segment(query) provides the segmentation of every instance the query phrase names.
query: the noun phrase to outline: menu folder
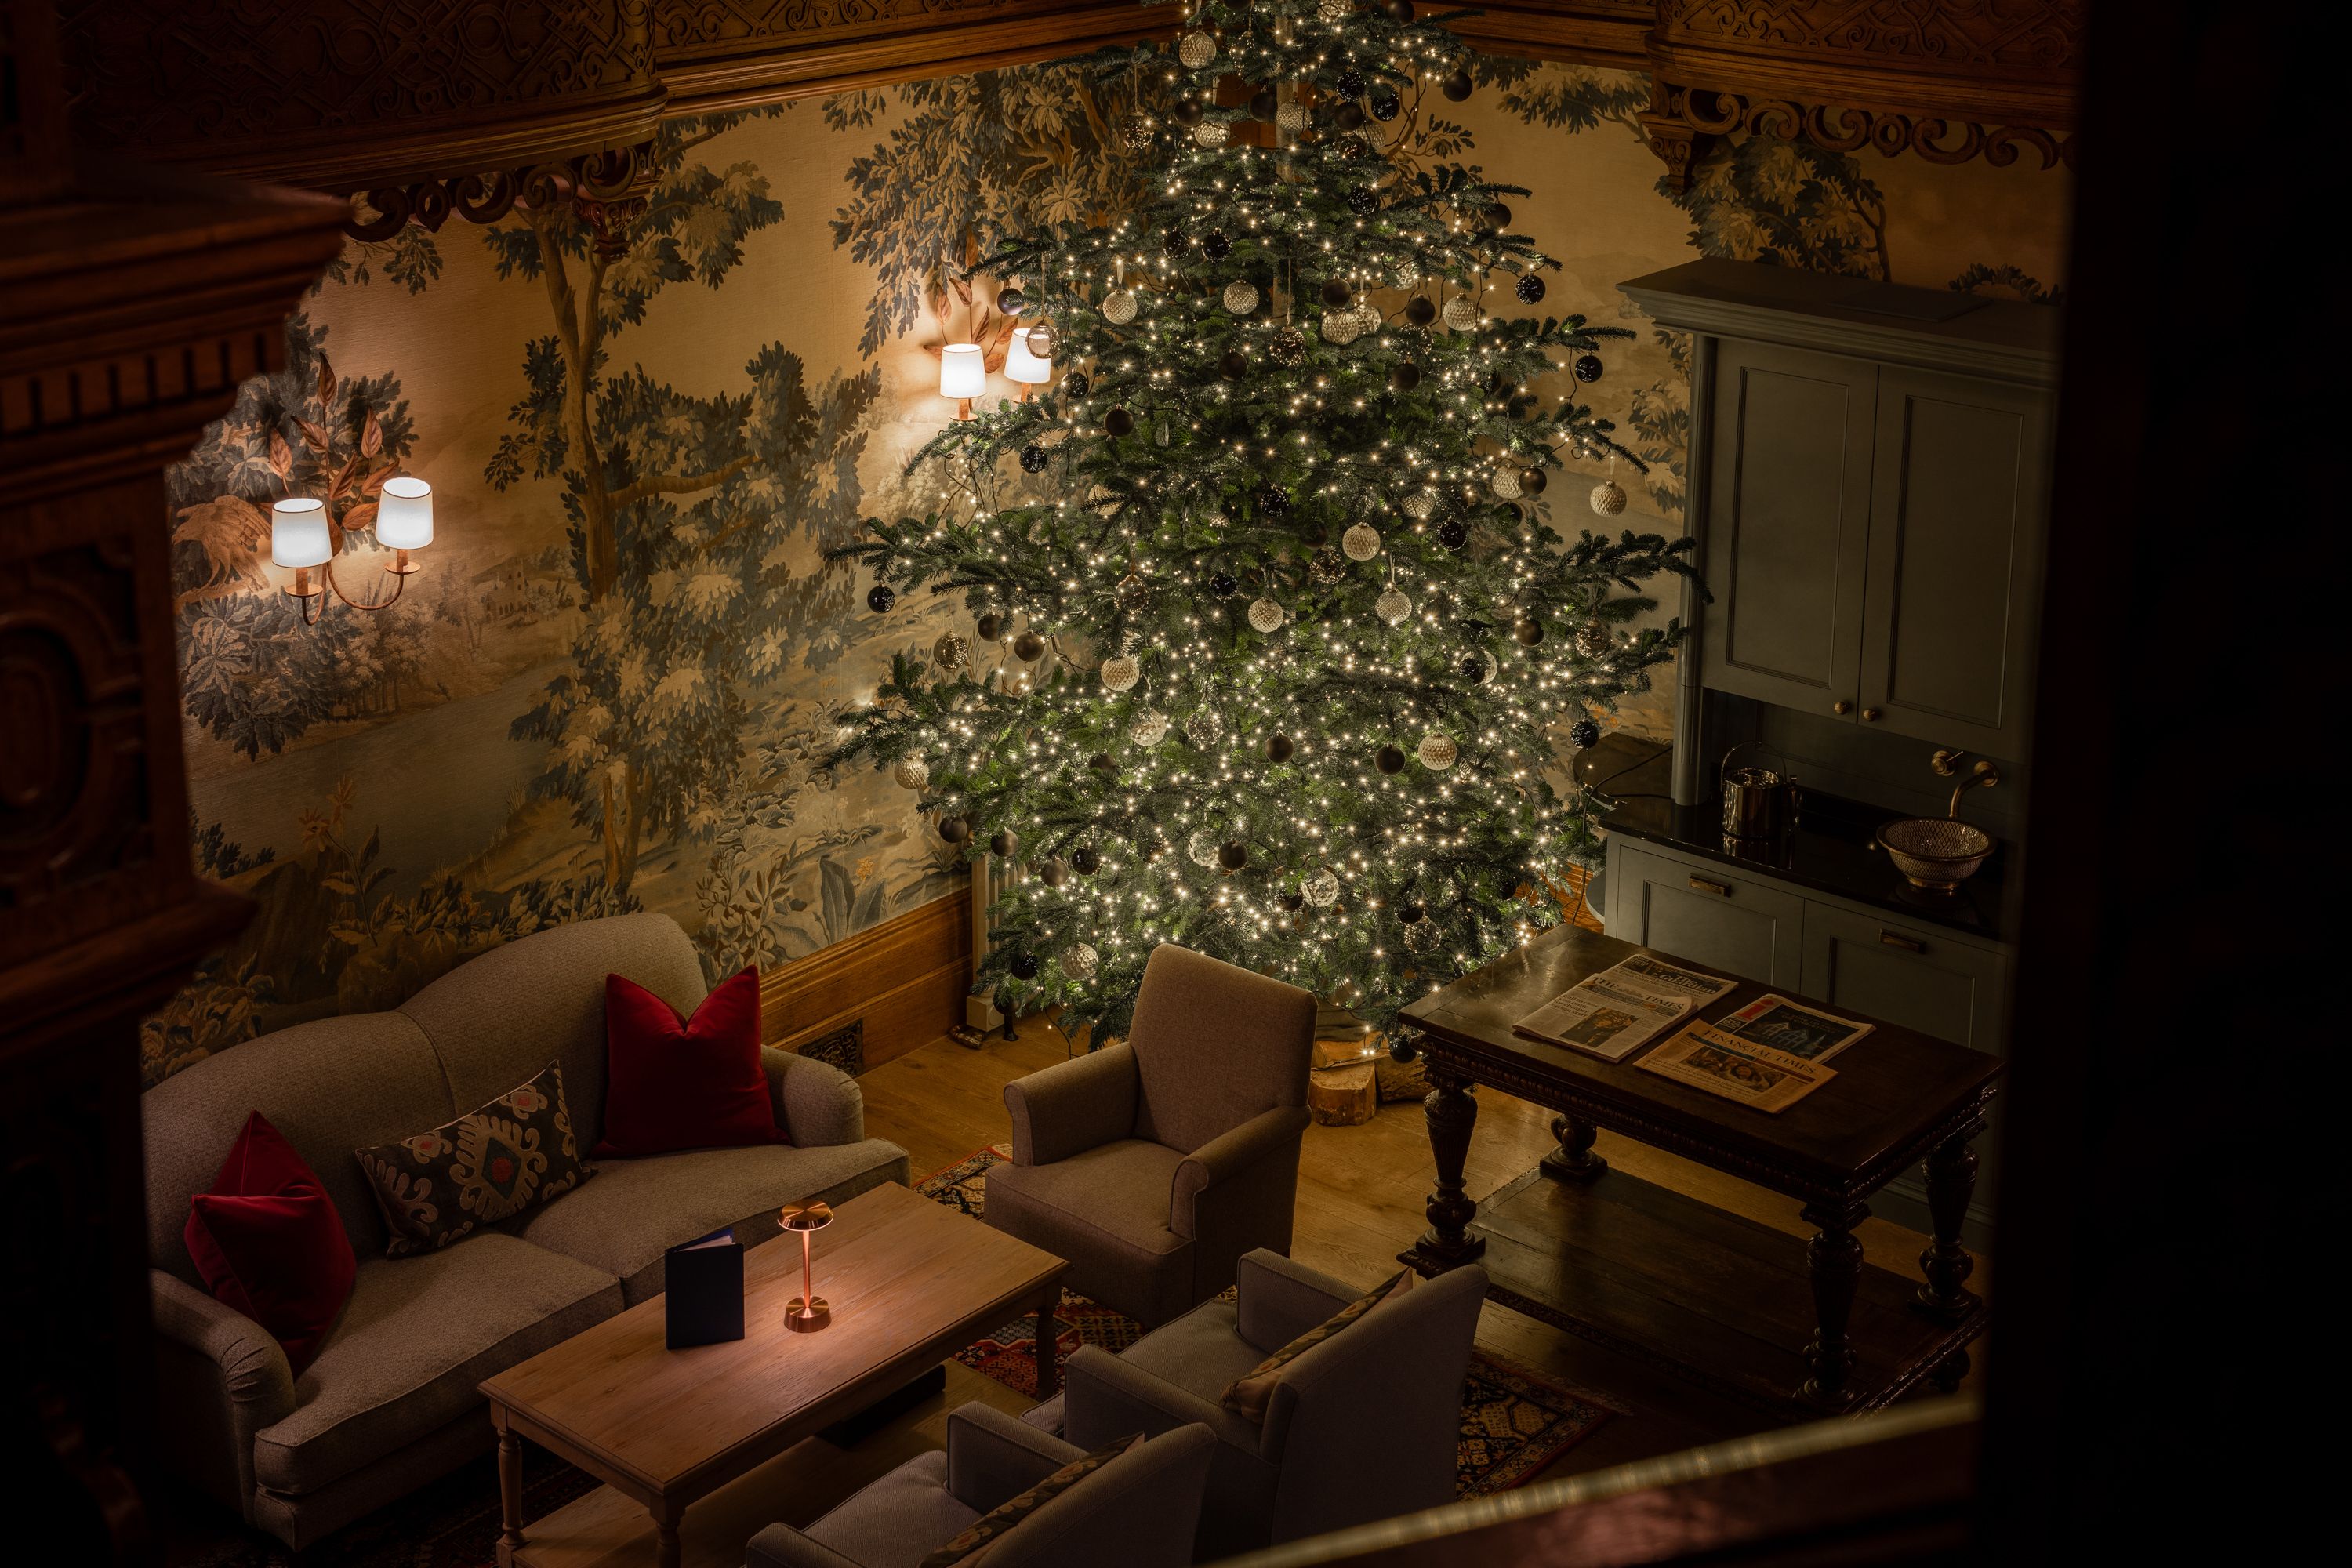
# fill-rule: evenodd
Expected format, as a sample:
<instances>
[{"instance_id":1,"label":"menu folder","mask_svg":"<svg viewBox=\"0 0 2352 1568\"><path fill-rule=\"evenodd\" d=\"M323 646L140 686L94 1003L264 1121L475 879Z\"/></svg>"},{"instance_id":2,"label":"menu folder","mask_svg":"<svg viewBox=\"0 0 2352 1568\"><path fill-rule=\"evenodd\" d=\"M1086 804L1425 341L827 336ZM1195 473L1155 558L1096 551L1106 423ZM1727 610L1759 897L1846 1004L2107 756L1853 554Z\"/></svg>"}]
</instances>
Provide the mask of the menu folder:
<instances>
[{"instance_id":1,"label":"menu folder","mask_svg":"<svg viewBox=\"0 0 2352 1568\"><path fill-rule=\"evenodd\" d=\"M744 1250L730 1228L666 1250L666 1345L672 1350L744 1338Z\"/></svg>"}]
</instances>

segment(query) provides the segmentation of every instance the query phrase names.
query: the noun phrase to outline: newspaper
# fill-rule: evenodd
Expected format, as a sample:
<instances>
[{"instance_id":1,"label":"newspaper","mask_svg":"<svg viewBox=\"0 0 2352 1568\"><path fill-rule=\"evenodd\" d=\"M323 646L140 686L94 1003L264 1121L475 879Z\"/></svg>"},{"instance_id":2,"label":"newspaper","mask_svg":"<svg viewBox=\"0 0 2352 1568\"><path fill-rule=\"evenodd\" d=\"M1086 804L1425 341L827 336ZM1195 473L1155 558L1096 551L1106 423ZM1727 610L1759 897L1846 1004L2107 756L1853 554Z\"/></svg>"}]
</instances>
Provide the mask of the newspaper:
<instances>
[{"instance_id":1,"label":"newspaper","mask_svg":"<svg viewBox=\"0 0 2352 1568\"><path fill-rule=\"evenodd\" d=\"M1769 994L1709 1024L1710 1029L1748 1045L1759 1046L1815 1063L1824 1062L1872 1031L1873 1026L1838 1017L1793 1002L1779 994Z\"/></svg>"},{"instance_id":2,"label":"newspaper","mask_svg":"<svg viewBox=\"0 0 2352 1568\"><path fill-rule=\"evenodd\" d=\"M1646 954L1637 954L1589 977L1517 1023L1513 1031L1522 1037L1578 1050L1612 1061L1621 1061L1681 1021L1696 1006L1723 995L1735 983L1672 965Z\"/></svg>"},{"instance_id":3,"label":"newspaper","mask_svg":"<svg viewBox=\"0 0 2352 1568\"><path fill-rule=\"evenodd\" d=\"M1836 1075L1835 1070L1804 1058L1728 1034L1706 1024L1696 1024L1668 1040L1637 1064L1641 1068L1770 1113L1778 1113Z\"/></svg>"}]
</instances>

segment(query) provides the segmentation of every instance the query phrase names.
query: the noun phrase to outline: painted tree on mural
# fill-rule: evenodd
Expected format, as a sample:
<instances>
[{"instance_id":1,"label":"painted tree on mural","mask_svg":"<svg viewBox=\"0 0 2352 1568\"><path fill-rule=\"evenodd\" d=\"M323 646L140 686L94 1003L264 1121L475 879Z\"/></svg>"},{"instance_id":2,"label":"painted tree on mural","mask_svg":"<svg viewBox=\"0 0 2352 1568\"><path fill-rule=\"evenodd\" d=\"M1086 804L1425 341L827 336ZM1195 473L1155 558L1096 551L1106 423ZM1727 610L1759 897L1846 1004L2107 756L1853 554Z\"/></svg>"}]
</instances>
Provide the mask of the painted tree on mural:
<instances>
[{"instance_id":1,"label":"painted tree on mural","mask_svg":"<svg viewBox=\"0 0 2352 1568\"><path fill-rule=\"evenodd\" d=\"M166 471L183 693L190 718L249 757L279 751L315 723L371 711L388 700L387 675L415 678L432 610L412 600L371 616L332 607L313 626L304 626L299 603L278 590L268 575L271 501L292 496L318 496L327 502L338 551L358 558L372 551L376 495L411 451L415 427L396 374L339 374L326 353L327 331L298 310L288 323L285 369L244 382L231 412L208 428L187 459ZM362 582L348 584L362 596L382 592Z\"/></svg>"},{"instance_id":2,"label":"painted tree on mural","mask_svg":"<svg viewBox=\"0 0 2352 1568\"><path fill-rule=\"evenodd\" d=\"M772 342L750 354L741 390L702 396L609 363L614 343L669 286L692 282L716 289L741 261L745 238L782 218L764 175L747 161L714 170L693 154L743 117L720 115L667 122L657 145L656 186L617 245L608 247L573 206L526 211L485 235L502 274L542 282L556 329L525 351L524 390L486 476L501 491L528 477L559 479L584 615L567 669L514 724L515 737L549 742L549 763L535 789L570 801L575 821L595 833L607 883L626 889L646 844L682 837L709 841L725 826L745 761L756 685L808 658L807 633L847 610L852 574L821 557L856 528L861 418L877 386L871 373L811 387L801 358ZM805 570L794 564L794 542L808 542Z\"/></svg>"}]
</instances>

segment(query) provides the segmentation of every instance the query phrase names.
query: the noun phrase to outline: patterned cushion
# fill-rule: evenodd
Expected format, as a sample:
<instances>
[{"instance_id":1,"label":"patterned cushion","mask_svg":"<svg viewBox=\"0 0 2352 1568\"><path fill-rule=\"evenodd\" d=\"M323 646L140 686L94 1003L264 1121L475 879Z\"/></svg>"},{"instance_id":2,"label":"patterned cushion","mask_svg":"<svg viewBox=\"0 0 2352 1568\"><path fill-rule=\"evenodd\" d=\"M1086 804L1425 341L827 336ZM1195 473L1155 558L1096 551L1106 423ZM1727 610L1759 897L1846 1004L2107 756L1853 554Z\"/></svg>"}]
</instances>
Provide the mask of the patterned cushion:
<instances>
[{"instance_id":1,"label":"patterned cushion","mask_svg":"<svg viewBox=\"0 0 2352 1568\"><path fill-rule=\"evenodd\" d=\"M1064 1466L1033 1486L978 1519L950 1541L922 1558L917 1568L950 1568L975 1556L1057 1496L1145 1441L1140 1432L1109 1443Z\"/></svg>"},{"instance_id":2,"label":"patterned cushion","mask_svg":"<svg viewBox=\"0 0 2352 1568\"><path fill-rule=\"evenodd\" d=\"M583 1157L565 1103L561 1066L552 1063L529 1081L456 1121L396 1142L355 1151L391 1233L385 1256L395 1258L437 1249L476 1230L569 1191L596 1172Z\"/></svg>"},{"instance_id":3,"label":"patterned cushion","mask_svg":"<svg viewBox=\"0 0 2352 1568\"><path fill-rule=\"evenodd\" d=\"M1221 1398L1221 1405L1251 1421L1263 1422L1274 1393L1287 1364L1366 1314L1383 1301L1404 1294L1412 1289L1417 1277L1410 1268L1391 1280L1349 1303L1330 1318L1300 1334L1227 1386Z\"/></svg>"}]
</instances>

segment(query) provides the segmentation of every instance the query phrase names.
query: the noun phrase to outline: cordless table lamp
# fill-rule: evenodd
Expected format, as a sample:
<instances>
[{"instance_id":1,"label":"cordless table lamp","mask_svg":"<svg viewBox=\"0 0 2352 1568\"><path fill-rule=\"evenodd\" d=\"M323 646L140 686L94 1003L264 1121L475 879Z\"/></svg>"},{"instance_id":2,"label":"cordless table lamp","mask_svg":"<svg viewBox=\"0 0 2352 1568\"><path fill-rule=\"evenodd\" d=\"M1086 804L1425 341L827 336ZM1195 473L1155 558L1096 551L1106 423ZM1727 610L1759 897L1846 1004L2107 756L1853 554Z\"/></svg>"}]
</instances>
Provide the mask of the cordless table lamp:
<instances>
[{"instance_id":1,"label":"cordless table lamp","mask_svg":"<svg viewBox=\"0 0 2352 1568\"><path fill-rule=\"evenodd\" d=\"M833 1216L828 1205L821 1202L786 1205L779 1213L782 1230L798 1233L803 1243L803 1294L788 1301L783 1322L789 1331L811 1333L827 1327L831 1319L828 1302L814 1294L812 1279L812 1239L814 1233L830 1224Z\"/></svg>"}]
</instances>

